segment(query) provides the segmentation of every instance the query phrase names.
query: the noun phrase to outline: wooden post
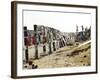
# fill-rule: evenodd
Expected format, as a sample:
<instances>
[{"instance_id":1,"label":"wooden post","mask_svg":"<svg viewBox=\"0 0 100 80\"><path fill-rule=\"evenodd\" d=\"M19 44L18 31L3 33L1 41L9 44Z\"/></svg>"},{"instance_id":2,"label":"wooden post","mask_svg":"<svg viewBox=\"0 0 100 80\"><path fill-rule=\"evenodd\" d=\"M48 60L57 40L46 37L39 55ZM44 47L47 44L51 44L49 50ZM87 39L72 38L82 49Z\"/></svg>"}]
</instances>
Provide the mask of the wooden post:
<instances>
[{"instance_id":1,"label":"wooden post","mask_svg":"<svg viewBox=\"0 0 100 80\"><path fill-rule=\"evenodd\" d=\"M55 44L55 42L53 42L53 50L56 51Z\"/></svg>"},{"instance_id":2,"label":"wooden post","mask_svg":"<svg viewBox=\"0 0 100 80\"><path fill-rule=\"evenodd\" d=\"M38 59L38 44L37 40L38 36L37 38L38 33L37 30L37 25L34 25L34 29L35 35L34 35L36 40L34 41L36 41L35 44L35 59Z\"/></svg>"},{"instance_id":3,"label":"wooden post","mask_svg":"<svg viewBox=\"0 0 100 80\"><path fill-rule=\"evenodd\" d=\"M44 54L46 51L46 47L47 46L43 45L43 50Z\"/></svg>"},{"instance_id":4,"label":"wooden post","mask_svg":"<svg viewBox=\"0 0 100 80\"><path fill-rule=\"evenodd\" d=\"M53 53L52 52L51 47L51 39L50 30L48 30L47 34L48 38L49 50L49 54Z\"/></svg>"},{"instance_id":5,"label":"wooden post","mask_svg":"<svg viewBox=\"0 0 100 80\"><path fill-rule=\"evenodd\" d=\"M51 47L51 42L49 42L49 54L53 53L52 52Z\"/></svg>"},{"instance_id":6,"label":"wooden post","mask_svg":"<svg viewBox=\"0 0 100 80\"><path fill-rule=\"evenodd\" d=\"M28 27L24 26L24 45L26 46L25 53L25 60L27 64L29 59L28 56L28 48L27 37L28 37L27 28Z\"/></svg>"},{"instance_id":7,"label":"wooden post","mask_svg":"<svg viewBox=\"0 0 100 80\"><path fill-rule=\"evenodd\" d=\"M43 50L44 54L42 55L45 55L46 49L46 44L45 46L46 40L46 39L45 35L46 37L45 32L45 27L43 25Z\"/></svg>"},{"instance_id":8,"label":"wooden post","mask_svg":"<svg viewBox=\"0 0 100 80\"><path fill-rule=\"evenodd\" d=\"M27 64L29 60L28 55L28 45L25 51L26 62Z\"/></svg>"}]
</instances>

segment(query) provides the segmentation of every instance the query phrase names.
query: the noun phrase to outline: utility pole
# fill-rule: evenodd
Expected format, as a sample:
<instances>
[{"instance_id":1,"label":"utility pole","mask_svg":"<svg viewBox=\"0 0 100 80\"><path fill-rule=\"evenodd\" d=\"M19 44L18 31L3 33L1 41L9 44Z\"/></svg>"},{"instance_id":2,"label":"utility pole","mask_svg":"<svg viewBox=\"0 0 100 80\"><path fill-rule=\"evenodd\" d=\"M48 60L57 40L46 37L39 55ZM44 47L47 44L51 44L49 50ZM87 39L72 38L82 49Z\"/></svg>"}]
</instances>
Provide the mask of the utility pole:
<instances>
[{"instance_id":1,"label":"utility pole","mask_svg":"<svg viewBox=\"0 0 100 80\"><path fill-rule=\"evenodd\" d=\"M37 25L34 25L34 31L35 35L34 33L35 39L35 59L38 59L38 40L37 42L38 36Z\"/></svg>"},{"instance_id":2,"label":"utility pole","mask_svg":"<svg viewBox=\"0 0 100 80\"><path fill-rule=\"evenodd\" d=\"M78 41L78 33L79 29L78 31L78 26L76 24L76 41Z\"/></svg>"},{"instance_id":3,"label":"utility pole","mask_svg":"<svg viewBox=\"0 0 100 80\"><path fill-rule=\"evenodd\" d=\"M24 44L26 48L25 51L25 60L27 64L28 62L28 35L27 30L27 26L24 26Z\"/></svg>"},{"instance_id":4,"label":"utility pole","mask_svg":"<svg viewBox=\"0 0 100 80\"><path fill-rule=\"evenodd\" d=\"M85 38L84 33L84 26L82 25L81 29L82 27L82 37L81 37L84 42L84 36Z\"/></svg>"},{"instance_id":5,"label":"utility pole","mask_svg":"<svg viewBox=\"0 0 100 80\"><path fill-rule=\"evenodd\" d=\"M51 39L50 30L48 30L48 37L49 49L49 54L53 53L52 52L51 47Z\"/></svg>"},{"instance_id":6,"label":"utility pole","mask_svg":"<svg viewBox=\"0 0 100 80\"><path fill-rule=\"evenodd\" d=\"M82 33L84 30L84 26L82 24Z\"/></svg>"},{"instance_id":7,"label":"utility pole","mask_svg":"<svg viewBox=\"0 0 100 80\"><path fill-rule=\"evenodd\" d=\"M79 29L78 31L78 26L76 24L76 34L77 36Z\"/></svg>"},{"instance_id":8,"label":"utility pole","mask_svg":"<svg viewBox=\"0 0 100 80\"><path fill-rule=\"evenodd\" d=\"M45 32L46 31L44 25L43 28L42 32L43 36L43 51L45 56L46 48L46 44L45 46L46 41L46 37Z\"/></svg>"}]
</instances>

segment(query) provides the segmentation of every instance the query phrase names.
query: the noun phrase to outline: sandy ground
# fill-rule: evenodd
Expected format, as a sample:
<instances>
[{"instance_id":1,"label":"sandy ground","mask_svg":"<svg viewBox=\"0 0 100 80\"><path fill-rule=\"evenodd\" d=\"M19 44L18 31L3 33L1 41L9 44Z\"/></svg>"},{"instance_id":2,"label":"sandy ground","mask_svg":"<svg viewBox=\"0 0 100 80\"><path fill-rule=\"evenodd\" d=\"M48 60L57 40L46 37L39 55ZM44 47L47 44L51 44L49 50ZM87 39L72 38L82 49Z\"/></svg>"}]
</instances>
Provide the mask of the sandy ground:
<instances>
[{"instance_id":1,"label":"sandy ground","mask_svg":"<svg viewBox=\"0 0 100 80\"><path fill-rule=\"evenodd\" d=\"M62 48L61 48L53 53L49 55L44 56L36 60L32 60L32 63L38 66L38 68L53 68L66 67L70 67L85 66L90 66L91 64L91 57L90 59L91 55L90 53L91 49L91 42L89 41L87 41L77 46L66 46Z\"/></svg>"},{"instance_id":2,"label":"sandy ground","mask_svg":"<svg viewBox=\"0 0 100 80\"><path fill-rule=\"evenodd\" d=\"M33 64L37 65L39 69L40 68L52 68L65 67L69 67L84 66L90 66L91 64L90 65L91 61L91 58L90 60L91 53L90 55L91 51L90 53L91 49L90 51L91 47L91 42L90 41L86 42L85 42L77 46L68 46L70 47L66 46L62 48L61 48L53 53L49 55L42 57L41 58L36 60L32 60Z\"/></svg>"}]
</instances>

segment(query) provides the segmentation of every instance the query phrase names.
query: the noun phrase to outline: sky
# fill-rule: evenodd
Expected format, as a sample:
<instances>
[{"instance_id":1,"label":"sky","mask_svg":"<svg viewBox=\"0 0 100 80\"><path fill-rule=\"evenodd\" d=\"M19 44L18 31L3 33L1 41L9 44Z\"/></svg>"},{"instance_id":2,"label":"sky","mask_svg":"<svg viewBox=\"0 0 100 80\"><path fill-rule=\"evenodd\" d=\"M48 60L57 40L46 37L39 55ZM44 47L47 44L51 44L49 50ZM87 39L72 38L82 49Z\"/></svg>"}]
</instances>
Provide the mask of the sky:
<instances>
[{"instance_id":1,"label":"sky","mask_svg":"<svg viewBox=\"0 0 100 80\"><path fill-rule=\"evenodd\" d=\"M33 26L34 24L47 26L50 27L57 29L63 32L75 32L76 30L76 25L78 25L79 29L80 32L81 30L81 26L83 25L85 27L90 27L91 23L91 14L87 13L83 13L69 12L52 12L38 11L24 11L23 14L23 24L25 27L26 25L28 29L33 30Z\"/></svg>"}]
</instances>

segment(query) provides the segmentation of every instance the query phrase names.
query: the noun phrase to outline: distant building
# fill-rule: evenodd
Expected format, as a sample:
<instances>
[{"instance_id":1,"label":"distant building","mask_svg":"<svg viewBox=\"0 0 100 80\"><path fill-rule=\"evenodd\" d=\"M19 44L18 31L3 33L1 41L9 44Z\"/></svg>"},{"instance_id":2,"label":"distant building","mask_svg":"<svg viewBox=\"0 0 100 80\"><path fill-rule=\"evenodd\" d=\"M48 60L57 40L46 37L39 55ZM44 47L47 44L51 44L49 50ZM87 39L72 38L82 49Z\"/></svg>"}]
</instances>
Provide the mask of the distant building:
<instances>
[{"instance_id":1,"label":"distant building","mask_svg":"<svg viewBox=\"0 0 100 80\"><path fill-rule=\"evenodd\" d=\"M86 27L85 30L83 26L82 25L82 31L78 32L76 28L76 41L81 42L91 39L91 27L89 28Z\"/></svg>"}]
</instances>

